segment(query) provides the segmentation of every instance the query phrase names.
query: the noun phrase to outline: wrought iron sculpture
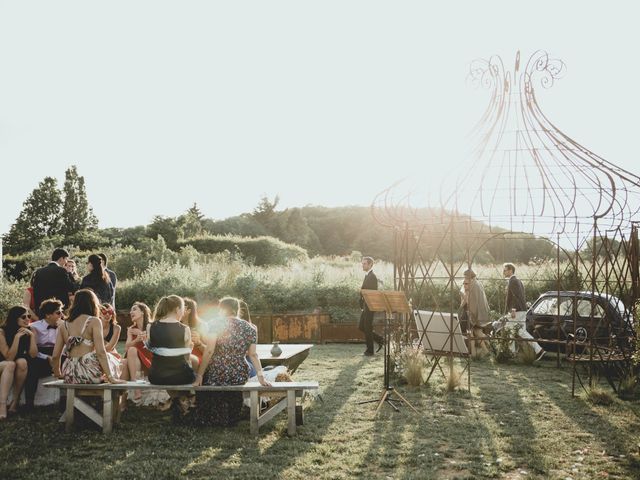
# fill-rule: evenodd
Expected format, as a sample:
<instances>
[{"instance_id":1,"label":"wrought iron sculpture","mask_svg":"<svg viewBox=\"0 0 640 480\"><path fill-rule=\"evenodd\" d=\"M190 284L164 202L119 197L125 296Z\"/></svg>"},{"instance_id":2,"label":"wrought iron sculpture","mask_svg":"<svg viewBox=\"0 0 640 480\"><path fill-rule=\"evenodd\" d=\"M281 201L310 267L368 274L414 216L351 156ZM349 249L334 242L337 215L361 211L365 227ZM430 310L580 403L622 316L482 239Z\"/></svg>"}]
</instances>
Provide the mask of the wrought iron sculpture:
<instances>
[{"instance_id":1,"label":"wrought iron sculpture","mask_svg":"<svg viewBox=\"0 0 640 480\"><path fill-rule=\"evenodd\" d=\"M590 291L594 294L618 297L624 304L624 318L631 324L631 311L640 294L638 263L638 228L640 205L640 177L615 165L587 149L561 131L542 112L536 94L536 87L550 88L565 72L565 63L537 50L522 67L519 51L511 72L497 56L472 62L468 77L469 83L490 91L489 104L472 133L472 154L440 182L440 189L434 200L426 201L430 193L408 188L405 182L398 182L379 194L371 207L377 222L395 229L394 284L411 296L415 307L449 312L452 332L459 300L459 280L463 270L472 266L488 243L503 242L505 251L509 242L524 238L550 242L555 252L554 266L538 263L537 271L554 269L555 290ZM573 332L562 331L557 325L557 363L562 349L572 363L574 378L582 382L578 365L586 364L590 383L594 380L597 367L629 374L631 350L635 341L633 329L610 329L606 339L592 337L577 341ZM548 279L536 278L535 270L528 283L549 285ZM502 309L502 298L494 293L493 305L496 310ZM606 377L616 389L613 375Z\"/></svg>"}]
</instances>

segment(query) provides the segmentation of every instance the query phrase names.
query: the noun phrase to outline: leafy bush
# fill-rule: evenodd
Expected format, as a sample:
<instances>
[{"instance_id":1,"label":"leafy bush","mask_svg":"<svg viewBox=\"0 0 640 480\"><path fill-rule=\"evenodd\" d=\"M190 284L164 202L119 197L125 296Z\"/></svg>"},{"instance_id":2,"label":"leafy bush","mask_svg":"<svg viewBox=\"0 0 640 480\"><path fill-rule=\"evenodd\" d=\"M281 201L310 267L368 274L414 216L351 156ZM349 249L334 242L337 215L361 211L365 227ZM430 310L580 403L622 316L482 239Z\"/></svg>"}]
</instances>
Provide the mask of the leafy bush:
<instances>
[{"instance_id":1,"label":"leafy bush","mask_svg":"<svg viewBox=\"0 0 640 480\"><path fill-rule=\"evenodd\" d=\"M4 280L0 280L0 324L1 326L4 322L9 309L13 306L22 304L24 291L27 287L27 282L13 282Z\"/></svg>"},{"instance_id":2,"label":"leafy bush","mask_svg":"<svg viewBox=\"0 0 640 480\"><path fill-rule=\"evenodd\" d=\"M322 265L327 259L316 259L299 262L287 267L260 267L248 265L230 254L202 255L187 247L181 249L177 262L164 261L154 263L145 271L119 283L117 294L117 307L126 309L136 300L152 305L162 296L172 293L192 297L204 303L228 294L245 299L255 313L282 313L296 311L312 311L319 307L324 311L333 315L337 311L344 313L337 320L357 320L360 279L350 262L343 261L340 267L335 260L331 266ZM318 274L321 268L325 269L323 274Z\"/></svg>"},{"instance_id":3,"label":"leafy bush","mask_svg":"<svg viewBox=\"0 0 640 480\"><path fill-rule=\"evenodd\" d=\"M257 266L274 265L285 265L293 261L301 261L307 258L307 253L303 248L283 242L275 238L263 236L259 237L245 237L229 235L210 235L190 238L178 241L177 245L181 248L191 244L199 253L218 253L226 251L239 254L247 262Z\"/></svg>"}]
</instances>

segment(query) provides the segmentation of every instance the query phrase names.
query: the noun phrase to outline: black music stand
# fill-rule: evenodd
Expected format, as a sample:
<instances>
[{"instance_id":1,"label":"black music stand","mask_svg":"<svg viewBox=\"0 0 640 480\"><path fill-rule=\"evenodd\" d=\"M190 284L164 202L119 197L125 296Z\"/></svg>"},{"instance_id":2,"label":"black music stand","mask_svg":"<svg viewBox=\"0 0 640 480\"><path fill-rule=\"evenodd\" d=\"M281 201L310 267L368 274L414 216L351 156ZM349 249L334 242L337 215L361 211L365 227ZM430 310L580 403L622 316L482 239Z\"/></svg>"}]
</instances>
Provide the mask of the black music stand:
<instances>
[{"instance_id":1,"label":"black music stand","mask_svg":"<svg viewBox=\"0 0 640 480\"><path fill-rule=\"evenodd\" d=\"M404 403L417 413L419 413L411 404L390 385L390 370L391 366L390 355L390 323L394 313L405 314L412 314L412 309L403 292L399 291L390 291L370 290L362 289L361 293L366 304L369 310L373 312L385 312L384 335L384 386L382 394L379 399L369 400L358 402L358 404L374 403L378 403L374 416L379 412L383 403L389 404L396 411L400 411L391 395L395 394Z\"/></svg>"}]
</instances>

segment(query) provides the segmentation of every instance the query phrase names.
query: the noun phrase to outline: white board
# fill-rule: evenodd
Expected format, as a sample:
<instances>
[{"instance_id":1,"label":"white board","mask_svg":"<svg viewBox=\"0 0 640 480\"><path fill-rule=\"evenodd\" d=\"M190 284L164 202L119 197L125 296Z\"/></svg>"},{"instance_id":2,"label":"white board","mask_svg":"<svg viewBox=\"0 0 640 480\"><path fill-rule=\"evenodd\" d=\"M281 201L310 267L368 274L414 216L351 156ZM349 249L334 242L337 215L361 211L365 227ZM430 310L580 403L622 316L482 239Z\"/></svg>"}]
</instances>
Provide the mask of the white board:
<instances>
[{"instance_id":1,"label":"white board","mask_svg":"<svg viewBox=\"0 0 640 480\"><path fill-rule=\"evenodd\" d=\"M463 354L464 355L468 354L468 349L461 331L457 314L453 313L453 320L450 313L442 312L437 312L422 310L414 312L415 321L419 339L421 340L418 346L427 352Z\"/></svg>"}]
</instances>

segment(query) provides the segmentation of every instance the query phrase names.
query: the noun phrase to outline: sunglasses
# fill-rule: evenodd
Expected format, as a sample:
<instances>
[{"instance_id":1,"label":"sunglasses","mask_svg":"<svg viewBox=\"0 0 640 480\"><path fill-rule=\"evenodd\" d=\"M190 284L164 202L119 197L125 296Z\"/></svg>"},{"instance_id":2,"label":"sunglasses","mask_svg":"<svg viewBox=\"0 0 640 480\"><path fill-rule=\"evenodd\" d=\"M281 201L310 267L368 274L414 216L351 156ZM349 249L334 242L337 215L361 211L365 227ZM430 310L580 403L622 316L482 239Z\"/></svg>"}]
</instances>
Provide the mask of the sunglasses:
<instances>
[{"instance_id":1,"label":"sunglasses","mask_svg":"<svg viewBox=\"0 0 640 480\"><path fill-rule=\"evenodd\" d=\"M19 317L21 319L30 319L31 317L31 315L29 314L24 314Z\"/></svg>"},{"instance_id":2,"label":"sunglasses","mask_svg":"<svg viewBox=\"0 0 640 480\"><path fill-rule=\"evenodd\" d=\"M58 315L62 315L65 313L62 311L56 311L54 312L53 313L53 314Z\"/></svg>"}]
</instances>

